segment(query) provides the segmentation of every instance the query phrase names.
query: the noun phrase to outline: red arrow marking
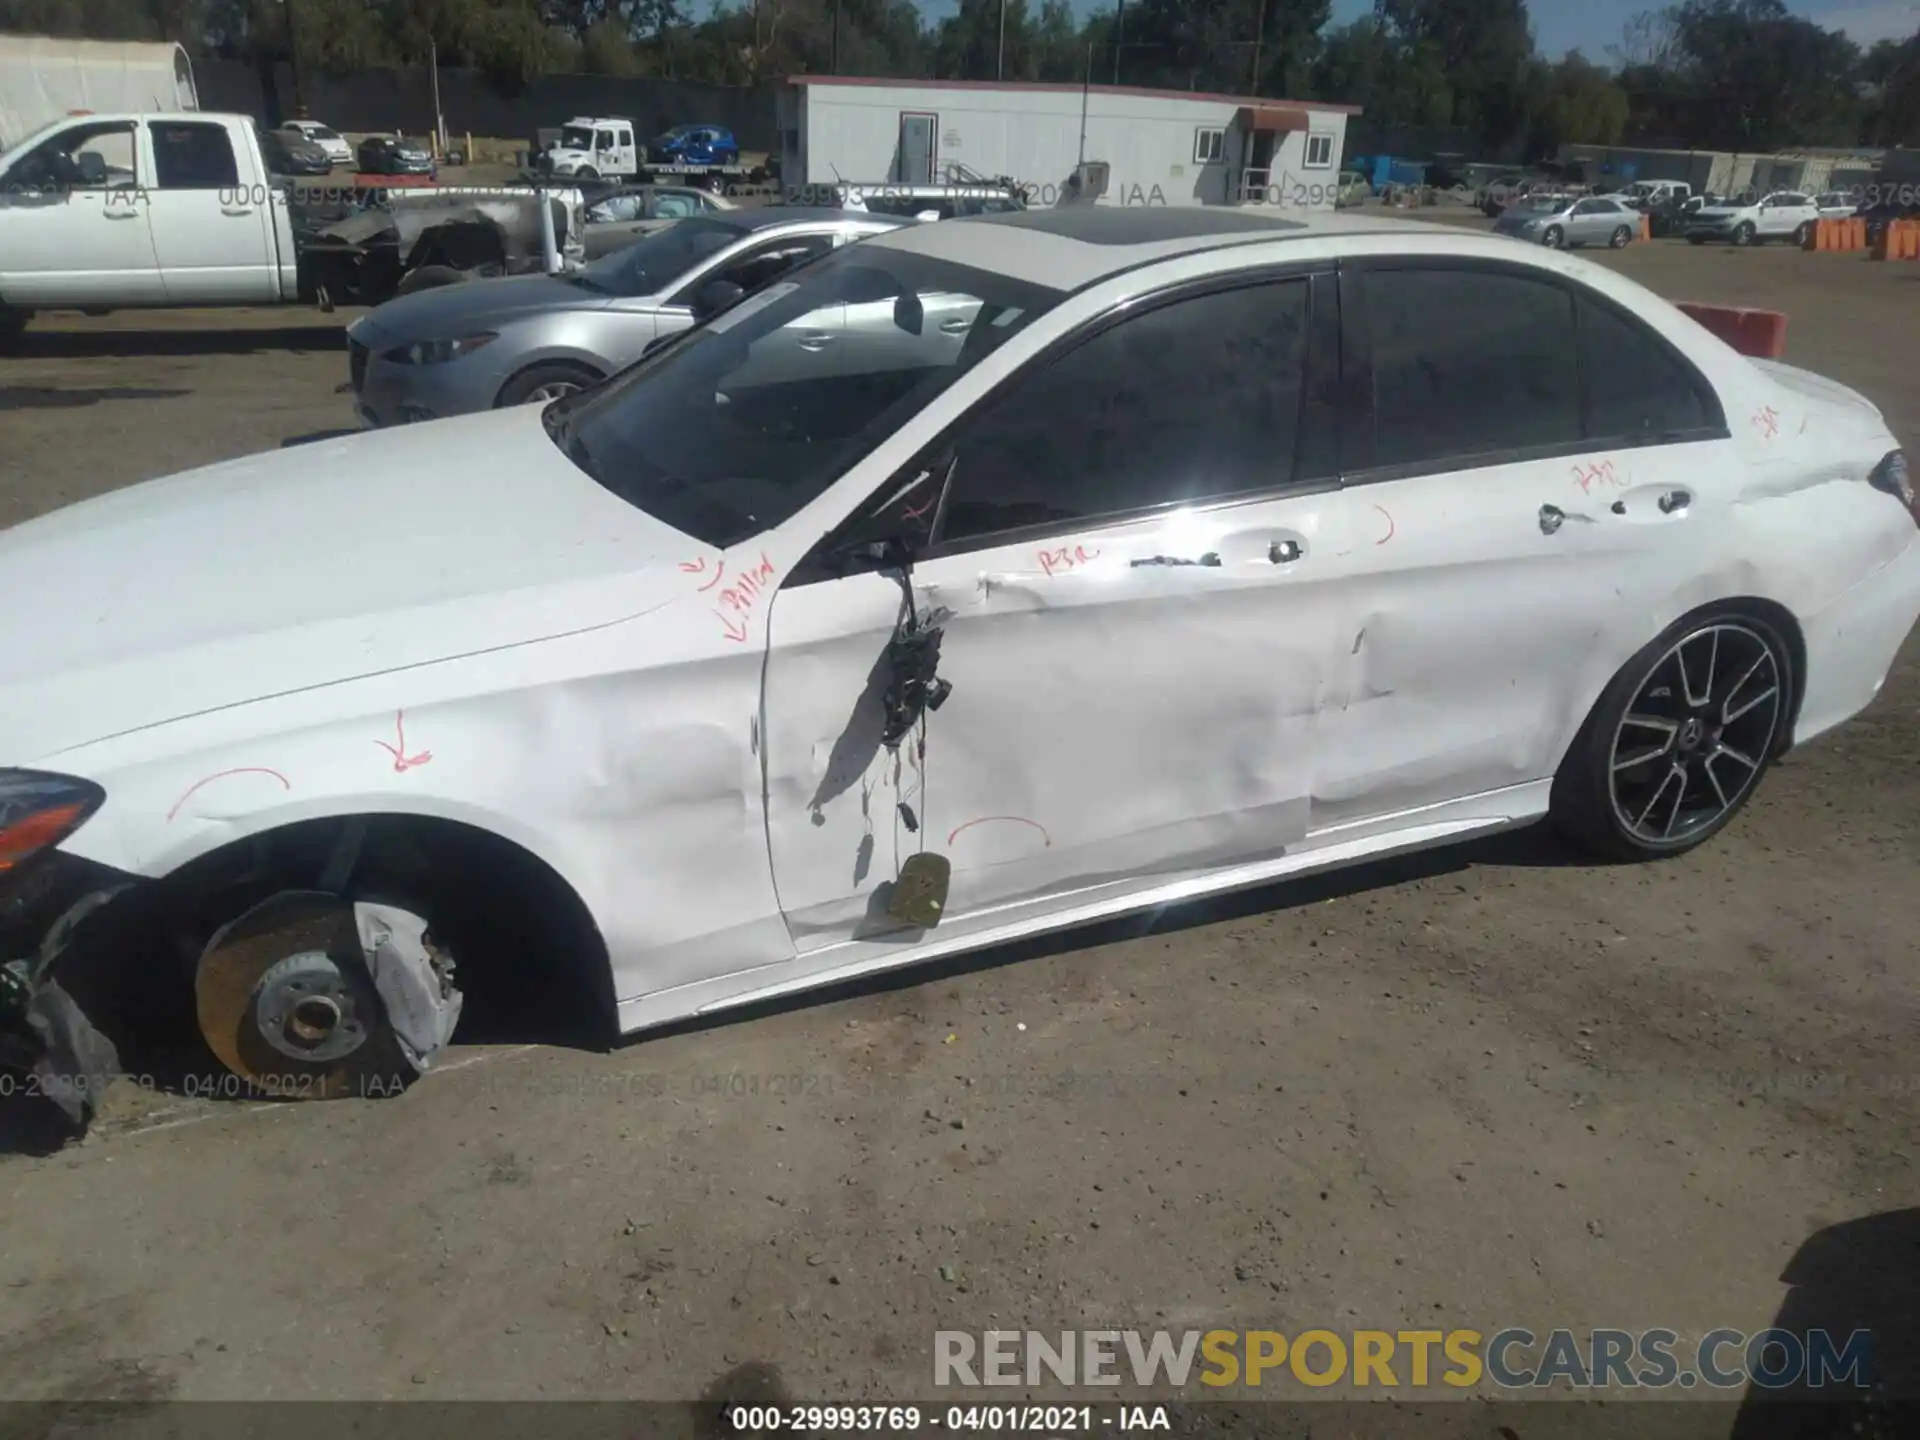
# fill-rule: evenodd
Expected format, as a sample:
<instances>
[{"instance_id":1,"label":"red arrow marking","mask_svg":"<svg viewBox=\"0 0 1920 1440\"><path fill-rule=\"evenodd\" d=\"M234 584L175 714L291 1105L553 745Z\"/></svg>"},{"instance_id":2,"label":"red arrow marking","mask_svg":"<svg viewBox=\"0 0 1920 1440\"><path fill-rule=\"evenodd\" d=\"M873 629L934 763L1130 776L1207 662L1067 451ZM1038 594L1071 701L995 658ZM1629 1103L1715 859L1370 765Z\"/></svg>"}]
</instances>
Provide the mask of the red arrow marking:
<instances>
[{"instance_id":1,"label":"red arrow marking","mask_svg":"<svg viewBox=\"0 0 1920 1440\"><path fill-rule=\"evenodd\" d=\"M1391 514L1383 507L1376 504L1374 508L1388 521L1389 529L1385 536L1375 542L1376 546L1384 545L1390 541L1398 531Z\"/></svg>"},{"instance_id":2,"label":"red arrow marking","mask_svg":"<svg viewBox=\"0 0 1920 1440\"><path fill-rule=\"evenodd\" d=\"M747 640L748 630L744 622L736 622L722 615L726 638L737 643Z\"/></svg>"},{"instance_id":3,"label":"red arrow marking","mask_svg":"<svg viewBox=\"0 0 1920 1440\"><path fill-rule=\"evenodd\" d=\"M391 745L384 741L372 742L390 753L394 758L393 770L397 773L404 773L409 769L429 763L433 757L429 750L410 756L405 753L406 743L404 732L404 711L396 711L396 733L397 745Z\"/></svg>"},{"instance_id":4,"label":"red arrow marking","mask_svg":"<svg viewBox=\"0 0 1920 1440\"><path fill-rule=\"evenodd\" d=\"M276 770L264 767L241 767L214 773L198 781L184 793L167 814L166 819L169 823L175 818L188 799L199 789L219 779L244 774L261 774L270 776L280 781L284 789L290 791L291 787L286 777Z\"/></svg>"},{"instance_id":5,"label":"red arrow marking","mask_svg":"<svg viewBox=\"0 0 1920 1440\"><path fill-rule=\"evenodd\" d=\"M712 578L705 584L696 589L703 593L719 583L724 573L724 561L720 561Z\"/></svg>"}]
</instances>

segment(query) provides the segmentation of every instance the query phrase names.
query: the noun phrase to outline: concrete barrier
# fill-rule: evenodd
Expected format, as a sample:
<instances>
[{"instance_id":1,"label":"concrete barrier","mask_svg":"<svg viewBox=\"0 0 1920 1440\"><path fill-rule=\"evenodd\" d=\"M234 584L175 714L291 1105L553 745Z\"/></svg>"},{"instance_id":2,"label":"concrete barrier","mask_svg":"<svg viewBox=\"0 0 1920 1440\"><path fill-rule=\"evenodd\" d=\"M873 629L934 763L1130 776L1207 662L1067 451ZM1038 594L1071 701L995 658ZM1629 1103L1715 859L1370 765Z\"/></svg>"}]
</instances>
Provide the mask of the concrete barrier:
<instances>
[{"instance_id":1,"label":"concrete barrier","mask_svg":"<svg viewBox=\"0 0 1920 1440\"><path fill-rule=\"evenodd\" d=\"M1781 359L1785 357L1787 316L1781 312L1710 305L1697 302L1676 302L1678 308L1716 335L1741 354L1756 358Z\"/></svg>"}]
</instances>

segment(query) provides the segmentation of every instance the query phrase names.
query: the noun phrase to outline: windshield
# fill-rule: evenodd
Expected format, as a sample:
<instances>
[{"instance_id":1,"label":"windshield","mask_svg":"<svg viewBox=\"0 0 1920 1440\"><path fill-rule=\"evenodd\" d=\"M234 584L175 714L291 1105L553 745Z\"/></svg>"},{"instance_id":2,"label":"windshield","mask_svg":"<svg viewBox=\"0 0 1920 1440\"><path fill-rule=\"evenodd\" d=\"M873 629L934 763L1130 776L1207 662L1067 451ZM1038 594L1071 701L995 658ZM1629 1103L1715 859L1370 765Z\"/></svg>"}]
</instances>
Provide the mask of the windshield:
<instances>
[{"instance_id":1,"label":"windshield","mask_svg":"<svg viewBox=\"0 0 1920 1440\"><path fill-rule=\"evenodd\" d=\"M590 128L573 126L564 126L560 134L560 143L563 148L592 150L594 132Z\"/></svg>"},{"instance_id":2,"label":"windshield","mask_svg":"<svg viewBox=\"0 0 1920 1440\"><path fill-rule=\"evenodd\" d=\"M719 218L689 217L581 268L570 279L580 286L612 295L630 298L659 293L707 258L745 237L746 229Z\"/></svg>"},{"instance_id":3,"label":"windshield","mask_svg":"<svg viewBox=\"0 0 1920 1440\"><path fill-rule=\"evenodd\" d=\"M1554 213L1566 208L1570 202L1567 198L1556 196L1536 196L1525 201L1524 206L1528 211L1542 213Z\"/></svg>"},{"instance_id":4,"label":"windshield","mask_svg":"<svg viewBox=\"0 0 1920 1440\"><path fill-rule=\"evenodd\" d=\"M1064 296L1062 292L927 257L855 244L826 256L750 297L606 384L548 409L549 430L574 463L619 497L707 544L726 548L788 520L946 388Z\"/></svg>"}]
</instances>

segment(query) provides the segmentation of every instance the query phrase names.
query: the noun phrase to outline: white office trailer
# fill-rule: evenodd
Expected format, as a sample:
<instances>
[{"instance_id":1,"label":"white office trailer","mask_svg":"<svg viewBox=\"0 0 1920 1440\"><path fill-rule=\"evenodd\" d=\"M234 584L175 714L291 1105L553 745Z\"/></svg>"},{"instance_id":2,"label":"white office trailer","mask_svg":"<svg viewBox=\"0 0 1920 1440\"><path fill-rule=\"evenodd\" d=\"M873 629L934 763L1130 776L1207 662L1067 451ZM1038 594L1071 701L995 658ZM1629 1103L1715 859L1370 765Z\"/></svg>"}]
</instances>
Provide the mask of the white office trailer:
<instances>
[{"instance_id":1,"label":"white office trailer","mask_svg":"<svg viewBox=\"0 0 1920 1440\"><path fill-rule=\"evenodd\" d=\"M1100 203L1122 205L1261 204L1293 209L1333 210L1348 121L1358 107L1125 87L797 76L781 89L779 108L782 183L788 186L923 184L1006 177L1022 182L1031 205L1050 205L1093 188Z\"/></svg>"}]
</instances>

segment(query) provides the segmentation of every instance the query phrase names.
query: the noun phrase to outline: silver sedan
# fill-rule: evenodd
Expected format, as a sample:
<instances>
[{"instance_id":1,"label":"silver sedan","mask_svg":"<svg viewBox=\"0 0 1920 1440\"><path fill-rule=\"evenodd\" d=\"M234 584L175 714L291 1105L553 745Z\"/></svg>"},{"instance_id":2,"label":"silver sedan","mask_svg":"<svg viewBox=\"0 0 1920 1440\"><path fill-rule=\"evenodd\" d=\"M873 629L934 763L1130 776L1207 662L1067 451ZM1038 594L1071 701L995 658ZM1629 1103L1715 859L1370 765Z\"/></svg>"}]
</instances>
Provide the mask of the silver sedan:
<instances>
[{"instance_id":1,"label":"silver sedan","mask_svg":"<svg viewBox=\"0 0 1920 1440\"><path fill-rule=\"evenodd\" d=\"M896 218L834 210L767 207L688 217L570 274L470 281L400 296L358 320L348 329L349 363L357 416L368 429L552 399L588 387L641 358L651 343L697 324L794 266L847 243L910 223Z\"/></svg>"},{"instance_id":2,"label":"silver sedan","mask_svg":"<svg viewBox=\"0 0 1920 1440\"><path fill-rule=\"evenodd\" d=\"M596 260L680 219L739 208L731 200L689 187L641 185L621 189L596 199L586 208L582 236L586 259Z\"/></svg>"},{"instance_id":3,"label":"silver sedan","mask_svg":"<svg viewBox=\"0 0 1920 1440\"><path fill-rule=\"evenodd\" d=\"M1613 198L1600 196L1530 196L1515 203L1498 217L1493 231L1555 248L1568 248L1588 244L1605 244L1613 248L1623 248L1639 235L1640 214Z\"/></svg>"}]
</instances>

